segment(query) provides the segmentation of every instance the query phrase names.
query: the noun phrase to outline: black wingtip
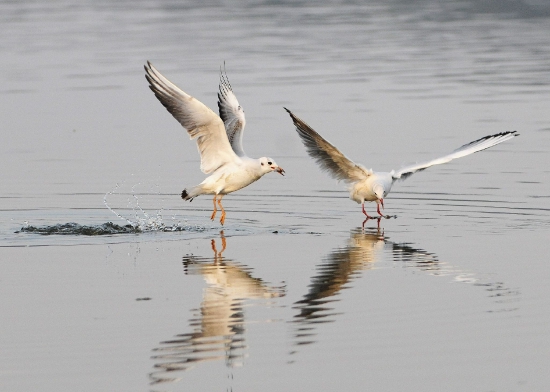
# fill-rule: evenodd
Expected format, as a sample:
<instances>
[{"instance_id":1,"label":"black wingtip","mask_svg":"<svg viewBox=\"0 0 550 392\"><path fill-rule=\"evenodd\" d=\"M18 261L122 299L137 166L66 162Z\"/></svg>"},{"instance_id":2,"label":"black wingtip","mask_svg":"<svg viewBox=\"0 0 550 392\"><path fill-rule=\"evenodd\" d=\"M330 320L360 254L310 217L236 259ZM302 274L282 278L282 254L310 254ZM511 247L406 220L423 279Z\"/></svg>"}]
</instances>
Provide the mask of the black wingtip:
<instances>
[{"instance_id":1,"label":"black wingtip","mask_svg":"<svg viewBox=\"0 0 550 392\"><path fill-rule=\"evenodd\" d=\"M152 63L148 60L147 59L145 66L144 64L145 76L146 78L151 85L153 84L151 80L151 74L155 72L153 70L152 66L153 67Z\"/></svg>"},{"instance_id":2,"label":"black wingtip","mask_svg":"<svg viewBox=\"0 0 550 392\"><path fill-rule=\"evenodd\" d=\"M288 108L284 107L282 108L286 111L287 111L289 115L290 115L294 122L296 122L297 119L298 121L298 119Z\"/></svg>"},{"instance_id":3,"label":"black wingtip","mask_svg":"<svg viewBox=\"0 0 550 392\"><path fill-rule=\"evenodd\" d=\"M187 189L184 189L181 194L181 198L185 200L186 200L186 199L188 196L189 195L187 191L185 190Z\"/></svg>"},{"instance_id":4,"label":"black wingtip","mask_svg":"<svg viewBox=\"0 0 550 392\"><path fill-rule=\"evenodd\" d=\"M227 75L226 68L226 63L224 59L223 64L223 70L221 64L220 66L220 91L222 86L222 85L226 85L226 86L229 90L233 91Z\"/></svg>"}]
</instances>

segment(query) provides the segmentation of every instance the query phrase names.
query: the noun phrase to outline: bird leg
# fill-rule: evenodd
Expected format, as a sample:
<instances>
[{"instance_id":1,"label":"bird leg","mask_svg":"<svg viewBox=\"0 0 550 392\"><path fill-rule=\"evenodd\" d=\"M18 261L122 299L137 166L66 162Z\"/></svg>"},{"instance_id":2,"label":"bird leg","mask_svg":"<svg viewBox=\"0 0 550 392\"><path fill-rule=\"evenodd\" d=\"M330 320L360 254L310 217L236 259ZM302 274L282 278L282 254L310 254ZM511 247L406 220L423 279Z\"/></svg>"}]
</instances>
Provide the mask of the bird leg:
<instances>
[{"instance_id":1,"label":"bird leg","mask_svg":"<svg viewBox=\"0 0 550 392\"><path fill-rule=\"evenodd\" d=\"M226 213L221 203L221 202L223 195L220 195L220 198L218 200L218 205L220 208L222 212L222 214L220 220L221 225L224 225Z\"/></svg>"},{"instance_id":2,"label":"bird leg","mask_svg":"<svg viewBox=\"0 0 550 392\"><path fill-rule=\"evenodd\" d=\"M378 213L381 217L385 216L381 213L380 209L380 205L382 204L378 203L377 207L377 211Z\"/></svg>"},{"instance_id":3,"label":"bird leg","mask_svg":"<svg viewBox=\"0 0 550 392\"><path fill-rule=\"evenodd\" d=\"M366 219L370 219L373 218L369 216L365 210L364 205L364 201L362 204L362 211L366 217Z\"/></svg>"},{"instance_id":4,"label":"bird leg","mask_svg":"<svg viewBox=\"0 0 550 392\"><path fill-rule=\"evenodd\" d=\"M213 202L213 204L214 208L211 216L211 220L214 220L215 217L217 212L216 203L217 195L214 195Z\"/></svg>"}]
</instances>

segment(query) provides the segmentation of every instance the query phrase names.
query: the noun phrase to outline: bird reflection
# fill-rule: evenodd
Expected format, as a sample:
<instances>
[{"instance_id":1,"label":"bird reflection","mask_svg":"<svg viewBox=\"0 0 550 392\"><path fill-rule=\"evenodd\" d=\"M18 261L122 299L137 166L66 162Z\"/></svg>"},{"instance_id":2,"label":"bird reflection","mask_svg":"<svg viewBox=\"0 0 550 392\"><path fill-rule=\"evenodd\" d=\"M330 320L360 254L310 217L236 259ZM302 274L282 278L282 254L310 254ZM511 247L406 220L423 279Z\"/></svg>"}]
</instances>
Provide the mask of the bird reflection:
<instances>
[{"instance_id":1,"label":"bird reflection","mask_svg":"<svg viewBox=\"0 0 550 392\"><path fill-rule=\"evenodd\" d=\"M222 256L227 246L226 238L221 230L221 250L217 251L216 242L213 238L211 244L214 257L183 256L184 272L189 275L202 275L208 285L204 290L202 302L194 317L189 321L193 332L178 335L172 340L161 342L161 346L155 349L156 355L152 358L158 362L155 366L156 371L150 374L153 384L178 380L179 378L169 376L171 372L184 371L204 361L225 360L226 366L231 368L241 366L245 355L246 346L245 339L245 317L244 308L248 299L267 299L285 296L285 288L268 286L261 279L252 277L250 268Z\"/></svg>"},{"instance_id":2,"label":"bird reflection","mask_svg":"<svg viewBox=\"0 0 550 392\"><path fill-rule=\"evenodd\" d=\"M311 282L308 293L293 305L299 312L293 321L298 324L295 336L297 345L301 345L313 343L313 338L316 334L314 325L329 322L335 321L334 316L338 314L328 304L337 300L333 297L338 295L341 290L362 271L372 268L374 263L380 258L386 244L383 232L378 229L355 229L351 231L351 236L346 246L332 251L317 267L317 274L311 278Z\"/></svg>"},{"instance_id":3,"label":"bird reflection","mask_svg":"<svg viewBox=\"0 0 550 392\"><path fill-rule=\"evenodd\" d=\"M308 293L304 295L302 300L295 302L293 308L298 311L292 322L297 326L294 335L294 344L298 346L310 344L315 342L316 328L323 323L335 322L338 313L330 303L338 301L337 297L342 289L349 288L352 281L360 276L362 271L372 269L376 263L389 256L393 262L404 268L413 268L432 275L452 276L456 282L465 282L484 287L489 292L491 297L513 296L518 295L518 291L508 288L501 282L480 283L474 274L462 271L445 262L439 261L436 255L405 243L397 243L390 241L380 228L361 228L352 230L345 246L334 250L317 266L316 273L311 279ZM509 311L516 308L508 308L502 310Z\"/></svg>"}]
</instances>

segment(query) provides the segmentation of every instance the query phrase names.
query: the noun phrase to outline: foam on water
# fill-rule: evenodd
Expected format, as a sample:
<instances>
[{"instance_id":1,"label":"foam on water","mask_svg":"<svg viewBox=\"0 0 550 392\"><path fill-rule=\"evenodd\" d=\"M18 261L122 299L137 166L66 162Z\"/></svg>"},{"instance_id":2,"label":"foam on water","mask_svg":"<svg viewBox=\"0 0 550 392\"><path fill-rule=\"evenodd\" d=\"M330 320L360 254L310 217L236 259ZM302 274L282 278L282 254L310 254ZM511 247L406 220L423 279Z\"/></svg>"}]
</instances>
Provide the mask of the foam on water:
<instances>
[{"instance_id":1,"label":"foam on water","mask_svg":"<svg viewBox=\"0 0 550 392\"><path fill-rule=\"evenodd\" d=\"M108 222L97 225L83 225L73 222L42 226L25 226L15 233L25 232L29 233L45 235L79 235L94 236L103 235L126 234L135 234L147 231L175 232L188 231L203 231L207 229L201 227L181 226L158 226L154 229L146 228L144 229L140 226L129 224L123 226Z\"/></svg>"},{"instance_id":2,"label":"foam on water","mask_svg":"<svg viewBox=\"0 0 550 392\"><path fill-rule=\"evenodd\" d=\"M91 236L100 235L108 235L126 233L137 233L137 228L129 224L124 226L117 225L111 222L109 222L99 225L81 225L77 223L71 222L67 223L44 226L26 226L21 228L20 232L24 232L45 235L52 235L56 234L61 235L87 235Z\"/></svg>"}]
</instances>

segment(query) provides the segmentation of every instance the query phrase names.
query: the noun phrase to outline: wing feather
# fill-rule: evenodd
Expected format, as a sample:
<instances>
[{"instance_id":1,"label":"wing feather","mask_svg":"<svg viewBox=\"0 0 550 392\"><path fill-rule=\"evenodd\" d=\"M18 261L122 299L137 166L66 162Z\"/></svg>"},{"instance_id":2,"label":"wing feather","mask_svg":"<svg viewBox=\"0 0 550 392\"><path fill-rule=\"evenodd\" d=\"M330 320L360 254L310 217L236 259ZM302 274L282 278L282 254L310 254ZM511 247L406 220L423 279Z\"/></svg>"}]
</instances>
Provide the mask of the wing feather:
<instances>
[{"instance_id":1,"label":"wing feather","mask_svg":"<svg viewBox=\"0 0 550 392\"><path fill-rule=\"evenodd\" d=\"M148 61L145 66L146 76L150 88L161 103L187 131L191 139L196 139L197 146L201 157L201 170L206 174L210 173L225 164L239 159L231 147L222 121L220 117L198 100L184 92L166 78Z\"/></svg>"},{"instance_id":2,"label":"wing feather","mask_svg":"<svg viewBox=\"0 0 550 392\"><path fill-rule=\"evenodd\" d=\"M447 163L454 159L460 158L486 149L497 145L520 135L515 131L509 131L487 136L466 144L458 148L449 154L426 162L409 165L401 168L393 174L393 180L403 180L415 173L426 169L432 166Z\"/></svg>"},{"instance_id":3,"label":"wing feather","mask_svg":"<svg viewBox=\"0 0 550 392\"><path fill-rule=\"evenodd\" d=\"M372 174L372 170L367 169L361 165L355 163L342 154L338 149L322 137L304 122L293 114L291 111L285 108L290 115L293 121L297 131L309 155L317 161L322 170L327 171L333 178L349 182L353 182L363 180Z\"/></svg>"},{"instance_id":4,"label":"wing feather","mask_svg":"<svg viewBox=\"0 0 550 392\"><path fill-rule=\"evenodd\" d=\"M229 82L224 65L224 70L220 70L220 80L218 98L218 105L220 117L224 123L228 139L235 153L239 156L245 156L245 154L242 143L244 128L246 123L244 111L236 97Z\"/></svg>"}]
</instances>

